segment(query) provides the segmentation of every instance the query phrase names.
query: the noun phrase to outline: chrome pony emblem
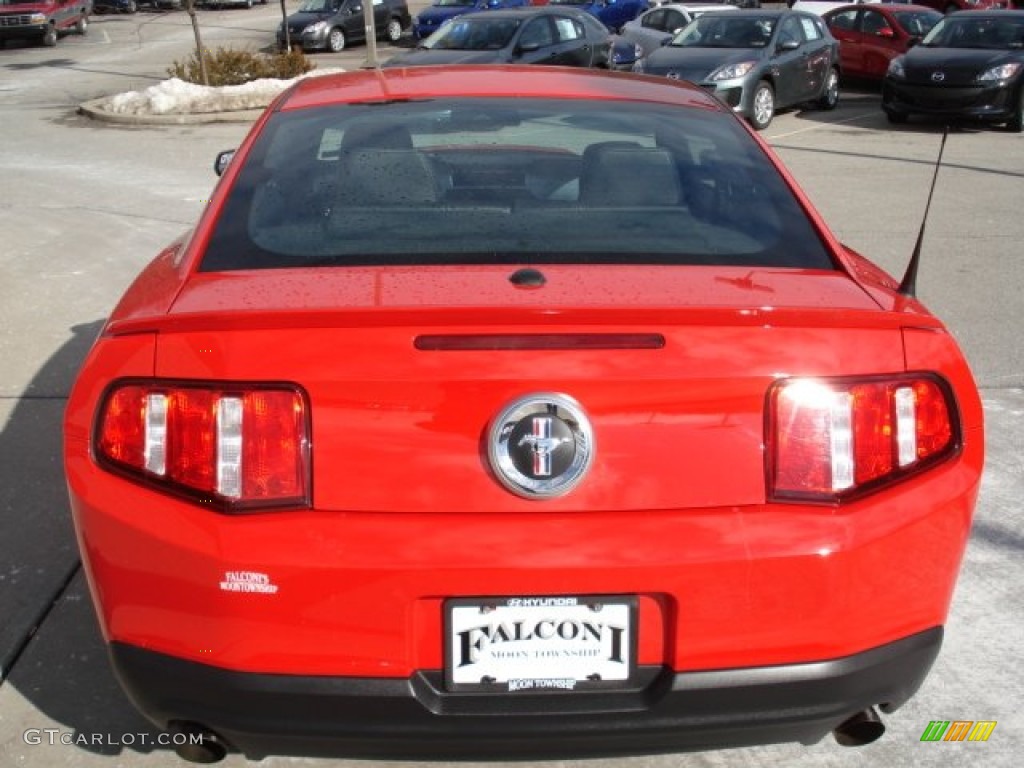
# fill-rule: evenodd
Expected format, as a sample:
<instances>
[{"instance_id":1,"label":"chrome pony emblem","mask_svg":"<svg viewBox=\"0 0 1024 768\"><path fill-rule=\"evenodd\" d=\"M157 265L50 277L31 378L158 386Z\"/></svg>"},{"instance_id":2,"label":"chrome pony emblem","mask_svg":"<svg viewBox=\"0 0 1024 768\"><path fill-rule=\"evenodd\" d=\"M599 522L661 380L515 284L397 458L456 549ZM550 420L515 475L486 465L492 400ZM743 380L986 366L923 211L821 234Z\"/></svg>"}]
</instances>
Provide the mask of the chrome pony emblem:
<instances>
[{"instance_id":1,"label":"chrome pony emblem","mask_svg":"<svg viewBox=\"0 0 1024 768\"><path fill-rule=\"evenodd\" d=\"M565 494L578 484L588 470L593 458L594 446L593 430L581 406L572 398L562 394L538 393L519 398L504 409L491 424L487 441L489 462L498 480L511 492L528 499L554 498Z\"/></svg>"},{"instance_id":2,"label":"chrome pony emblem","mask_svg":"<svg viewBox=\"0 0 1024 768\"><path fill-rule=\"evenodd\" d=\"M933 72L931 76L931 80L935 82L943 82L945 79L945 73L940 71L936 71L938 72Z\"/></svg>"}]
</instances>

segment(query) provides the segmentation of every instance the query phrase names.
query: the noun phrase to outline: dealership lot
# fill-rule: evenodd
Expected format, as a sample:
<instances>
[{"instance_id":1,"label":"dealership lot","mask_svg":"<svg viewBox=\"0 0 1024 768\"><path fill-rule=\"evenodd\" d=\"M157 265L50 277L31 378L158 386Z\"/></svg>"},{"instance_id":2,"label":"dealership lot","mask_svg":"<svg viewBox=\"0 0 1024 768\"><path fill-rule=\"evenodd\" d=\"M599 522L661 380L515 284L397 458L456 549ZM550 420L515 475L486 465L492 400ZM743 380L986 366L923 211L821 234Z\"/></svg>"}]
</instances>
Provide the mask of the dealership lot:
<instances>
[{"instance_id":1,"label":"dealership lot","mask_svg":"<svg viewBox=\"0 0 1024 768\"><path fill-rule=\"evenodd\" d=\"M216 151L237 145L247 125L113 126L92 122L74 113L81 101L158 82L171 61L188 56L192 33L185 13L96 17L86 37L69 36L50 49L11 45L0 52L0 173L3 179L0 302L0 531L0 660L6 680L0 688L0 764L24 766L176 765L177 759L125 700L108 670L79 568L59 467L61 414L73 374L108 310L138 269L196 218L214 182L211 164ZM988 420L989 462L975 529L937 669L911 704L890 718L884 740L860 750L842 749L829 740L808 748L792 745L691 755L597 761L599 765L653 766L854 765L1013 765L1024 743L1024 717L1019 712L1018 637L1024 625L1020 598L1024 476L1024 360L1015 320L1021 316L1024 269L1018 254L1024 231L1019 209L1024 167L1023 138L1000 130L954 129L947 144L925 240L919 294L960 338L981 385ZM839 236L895 274L901 274L917 234L942 133L937 125L914 121L894 131L886 123L876 91L847 88L836 112L793 111L780 115L765 134ZM280 9L271 6L200 13L206 45L270 46ZM988 720L999 722L987 743L920 743L920 736L931 720ZM359 67L367 53L361 46L342 53L314 57L320 67ZM267 766L358 764L273 758ZM234 755L224 765L245 763Z\"/></svg>"}]
</instances>

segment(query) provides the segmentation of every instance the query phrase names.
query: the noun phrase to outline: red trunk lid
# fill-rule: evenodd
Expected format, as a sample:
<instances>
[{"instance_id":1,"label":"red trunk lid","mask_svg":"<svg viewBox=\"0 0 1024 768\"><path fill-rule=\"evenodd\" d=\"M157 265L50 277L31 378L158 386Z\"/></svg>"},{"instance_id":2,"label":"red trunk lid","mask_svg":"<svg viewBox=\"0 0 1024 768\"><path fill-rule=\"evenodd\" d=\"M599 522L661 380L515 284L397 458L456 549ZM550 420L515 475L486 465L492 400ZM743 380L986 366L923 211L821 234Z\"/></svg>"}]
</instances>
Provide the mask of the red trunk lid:
<instances>
[{"instance_id":1,"label":"red trunk lid","mask_svg":"<svg viewBox=\"0 0 1024 768\"><path fill-rule=\"evenodd\" d=\"M314 505L319 509L400 513L631 510L745 505L764 502L764 403L769 384L780 376L866 374L904 370L899 318L883 311L844 273L680 267L542 267L546 282L540 289L516 288L508 279L515 268L490 266L424 269L338 269L223 273L193 276L160 326L156 374L165 378L298 382L311 402ZM595 462L579 486L562 498L536 502L514 496L496 480L487 460L487 429L511 400L533 393L564 393L579 402L594 426ZM453 337L478 334L512 335L517 343L552 332L589 340L624 333L664 337L660 348L423 350L415 344L422 335Z\"/></svg>"}]
</instances>

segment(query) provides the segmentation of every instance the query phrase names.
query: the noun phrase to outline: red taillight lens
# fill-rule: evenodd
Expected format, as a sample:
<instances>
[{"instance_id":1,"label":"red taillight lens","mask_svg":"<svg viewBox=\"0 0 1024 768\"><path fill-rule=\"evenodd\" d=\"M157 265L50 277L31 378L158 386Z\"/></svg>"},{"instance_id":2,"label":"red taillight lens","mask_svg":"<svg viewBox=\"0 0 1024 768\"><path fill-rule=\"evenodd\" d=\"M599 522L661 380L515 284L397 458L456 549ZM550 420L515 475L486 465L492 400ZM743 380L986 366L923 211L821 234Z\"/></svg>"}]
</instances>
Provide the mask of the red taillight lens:
<instances>
[{"instance_id":1,"label":"red taillight lens","mask_svg":"<svg viewBox=\"0 0 1024 768\"><path fill-rule=\"evenodd\" d=\"M924 375L856 380L794 379L781 381L773 386L768 397L767 474L771 498L834 500L902 477L950 456L957 449L958 429L956 409L947 386L934 376Z\"/></svg>"},{"instance_id":2,"label":"red taillight lens","mask_svg":"<svg viewBox=\"0 0 1024 768\"><path fill-rule=\"evenodd\" d=\"M111 388L101 405L94 445L99 462L151 483L191 495L206 503L213 502L228 509L309 506L309 445L308 412L304 396L296 389L254 385L219 387L133 382Z\"/></svg>"}]
</instances>

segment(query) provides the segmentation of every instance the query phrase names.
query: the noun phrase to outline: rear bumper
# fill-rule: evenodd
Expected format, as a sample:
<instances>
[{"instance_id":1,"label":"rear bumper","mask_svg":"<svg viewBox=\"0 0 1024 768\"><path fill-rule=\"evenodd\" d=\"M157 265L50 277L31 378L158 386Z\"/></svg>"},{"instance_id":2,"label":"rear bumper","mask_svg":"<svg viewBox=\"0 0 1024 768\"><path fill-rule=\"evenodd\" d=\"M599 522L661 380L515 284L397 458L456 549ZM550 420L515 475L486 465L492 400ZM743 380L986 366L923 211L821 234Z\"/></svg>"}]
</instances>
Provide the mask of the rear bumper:
<instances>
[{"instance_id":1,"label":"rear bumper","mask_svg":"<svg viewBox=\"0 0 1024 768\"><path fill-rule=\"evenodd\" d=\"M613 694L606 692L485 695L446 693L440 671L420 671L408 678L389 679L251 674L225 670L114 642L110 649L114 669L133 702L157 725L172 730L186 722L206 727L252 759L275 754L447 759L547 758L647 754L790 741L814 743L855 713L877 704L892 712L919 688L940 649L943 628L935 628L846 658L802 664L673 674L665 668L645 667L638 689Z\"/></svg>"}]
</instances>

